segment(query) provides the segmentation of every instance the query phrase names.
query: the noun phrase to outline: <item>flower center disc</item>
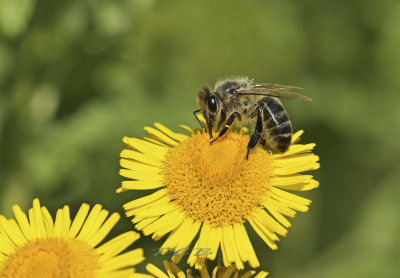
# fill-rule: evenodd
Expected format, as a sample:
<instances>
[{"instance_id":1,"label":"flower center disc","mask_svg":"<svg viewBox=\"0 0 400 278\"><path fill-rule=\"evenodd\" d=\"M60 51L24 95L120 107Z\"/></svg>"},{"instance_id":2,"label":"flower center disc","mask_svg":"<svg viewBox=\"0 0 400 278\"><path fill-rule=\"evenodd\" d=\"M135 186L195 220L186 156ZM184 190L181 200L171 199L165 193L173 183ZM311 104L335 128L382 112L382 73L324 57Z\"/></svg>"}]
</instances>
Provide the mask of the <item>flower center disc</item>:
<instances>
[{"instance_id":1,"label":"flower center disc","mask_svg":"<svg viewBox=\"0 0 400 278\"><path fill-rule=\"evenodd\" d=\"M249 140L249 136L235 132L230 132L211 145L208 133L198 133L169 150L166 156L163 167L163 181L168 190L171 197L195 220L208 223L215 227L227 225L243 221L261 201L265 199L268 189L268 184L272 174L272 157L268 152L258 147L251 151L248 160L246 160L247 145Z\"/></svg>"},{"instance_id":2,"label":"flower center disc","mask_svg":"<svg viewBox=\"0 0 400 278\"><path fill-rule=\"evenodd\" d=\"M86 243L75 239L48 238L46 239L40 239L30 242L16 250L13 254L10 255L1 270L1 277L8 278L52 278L56 277L61 278L67 278L71 277L78 278L94 278L96 270L98 267L98 255L94 252L93 248Z\"/></svg>"}]
</instances>

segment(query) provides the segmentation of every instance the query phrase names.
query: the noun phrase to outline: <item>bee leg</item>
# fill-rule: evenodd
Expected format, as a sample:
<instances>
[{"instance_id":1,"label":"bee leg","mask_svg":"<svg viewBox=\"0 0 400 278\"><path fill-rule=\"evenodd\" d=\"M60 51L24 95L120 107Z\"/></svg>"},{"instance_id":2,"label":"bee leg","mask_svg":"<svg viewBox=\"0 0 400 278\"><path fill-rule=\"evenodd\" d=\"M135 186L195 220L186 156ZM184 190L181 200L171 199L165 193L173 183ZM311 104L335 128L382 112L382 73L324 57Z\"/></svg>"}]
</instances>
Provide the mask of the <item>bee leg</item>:
<instances>
[{"instance_id":1,"label":"bee leg","mask_svg":"<svg viewBox=\"0 0 400 278\"><path fill-rule=\"evenodd\" d=\"M200 125L203 130L204 128L204 127L202 123L199 119L197 115L197 113L201 111L201 109L197 109L199 110L195 110L193 113L193 114Z\"/></svg>"},{"instance_id":2,"label":"bee leg","mask_svg":"<svg viewBox=\"0 0 400 278\"><path fill-rule=\"evenodd\" d=\"M220 130L221 125L225 122L226 118L226 113L224 109L221 109L221 115L220 120L217 126L217 130Z\"/></svg>"},{"instance_id":3,"label":"bee leg","mask_svg":"<svg viewBox=\"0 0 400 278\"><path fill-rule=\"evenodd\" d=\"M219 133L218 135L214 140L210 141L210 144L212 144L218 139L223 136L232 124L235 118L235 117L239 117L238 118L240 122L242 118L238 112L235 112L231 114L226 122L224 127L223 128Z\"/></svg>"},{"instance_id":4,"label":"bee leg","mask_svg":"<svg viewBox=\"0 0 400 278\"><path fill-rule=\"evenodd\" d=\"M257 107L257 119L255 127L255 131L252 135L250 139L248 144L247 149L246 159L248 159L249 154L251 149L253 149L257 144L260 138L263 131L262 116L262 109L261 107Z\"/></svg>"}]
</instances>

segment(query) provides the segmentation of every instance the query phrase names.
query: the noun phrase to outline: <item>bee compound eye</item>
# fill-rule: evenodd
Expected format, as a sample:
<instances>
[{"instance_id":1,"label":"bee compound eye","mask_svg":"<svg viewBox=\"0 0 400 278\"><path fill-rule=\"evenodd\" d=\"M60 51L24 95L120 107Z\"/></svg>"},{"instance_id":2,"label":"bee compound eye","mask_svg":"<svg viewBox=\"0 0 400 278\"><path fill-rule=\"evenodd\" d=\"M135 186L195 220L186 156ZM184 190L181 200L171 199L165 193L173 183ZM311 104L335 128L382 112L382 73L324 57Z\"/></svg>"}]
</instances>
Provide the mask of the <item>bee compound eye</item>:
<instances>
[{"instance_id":1,"label":"bee compound eye","mask_svg":"<svg viewBox=\"0 0 400 278\"><path fill-rule=\"evenodd\" d=\"M212 95L208 97L207 102L208 109L212 112L216 112L217 111L218 101L215 96Z\"/></svg>"}]
</instances>

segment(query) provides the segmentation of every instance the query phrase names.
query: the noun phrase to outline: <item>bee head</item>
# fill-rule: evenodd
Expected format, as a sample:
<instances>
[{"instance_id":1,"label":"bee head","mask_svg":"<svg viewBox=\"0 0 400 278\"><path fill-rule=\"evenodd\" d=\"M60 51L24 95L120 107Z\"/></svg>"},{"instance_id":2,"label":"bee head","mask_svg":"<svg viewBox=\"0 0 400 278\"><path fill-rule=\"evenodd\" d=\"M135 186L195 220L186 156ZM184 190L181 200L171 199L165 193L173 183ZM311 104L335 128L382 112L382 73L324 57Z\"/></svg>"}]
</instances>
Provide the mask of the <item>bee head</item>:
<instances>
[{"instance_id":1,"label":"bee head","mask_svg":"<svg viewBox=\"0 0 400 278\"><path fill-rule=\"evenodd\" d=\"M220 111L220 103L217 97L213 94L210 91L206 86L203 90L198 93L197 97L197 101L200 107L203 112L207 122L208 129L210 132L211 137L212 135L212 128L215 124L216 119Z\"/></svg>"}]
</instances>

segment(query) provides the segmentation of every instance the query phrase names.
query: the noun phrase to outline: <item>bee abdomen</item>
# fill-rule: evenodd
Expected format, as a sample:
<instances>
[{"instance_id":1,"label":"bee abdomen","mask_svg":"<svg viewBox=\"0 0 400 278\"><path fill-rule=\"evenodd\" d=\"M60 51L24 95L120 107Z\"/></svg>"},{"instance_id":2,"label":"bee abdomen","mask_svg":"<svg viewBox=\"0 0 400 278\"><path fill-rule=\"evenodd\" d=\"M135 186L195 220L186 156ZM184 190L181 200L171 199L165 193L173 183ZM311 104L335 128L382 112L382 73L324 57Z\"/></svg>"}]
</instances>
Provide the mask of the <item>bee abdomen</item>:
<instances>
[{"instance_id":1,"label":"bee abdomen","mask_svg":"<svg viewBox=\"0 0 400 278\"><path fill-rule=\"evenodd\" d=\"M292 132L293 132L291 123L289 119L286 119L288 120L275 126L271 127L269 131L271 135L279 135L288 134L292 134Z\"/></svg>"},{"instance_id":2,"label":"bee abdomen","mask_svg":"<svg viewBox=\"0 0 400 278\"><path fill-rule=\"evenodd\" d=\"M292 126L288 116L286 112L282 106L279 102L272 98L266 98L264 101L264 107L263 111L264 121L264 132L268 140L272 146L280 152L284 152L290 147L293 131Z\"/></svg>"},{"instance_id":3,"label":"bee abdomen","mask_svg":"<svg viewBox=\"0 0 400 278\"><path fill-rule=\"evenodd\" d=\"M282 134L278 135L275 137L276 145L276 149L281 152L286 152L289 147L291 143L292 135L291 133L286 133L288 134Z\"/></svg>"}]
</instances>

